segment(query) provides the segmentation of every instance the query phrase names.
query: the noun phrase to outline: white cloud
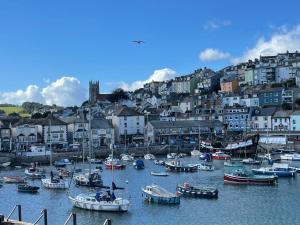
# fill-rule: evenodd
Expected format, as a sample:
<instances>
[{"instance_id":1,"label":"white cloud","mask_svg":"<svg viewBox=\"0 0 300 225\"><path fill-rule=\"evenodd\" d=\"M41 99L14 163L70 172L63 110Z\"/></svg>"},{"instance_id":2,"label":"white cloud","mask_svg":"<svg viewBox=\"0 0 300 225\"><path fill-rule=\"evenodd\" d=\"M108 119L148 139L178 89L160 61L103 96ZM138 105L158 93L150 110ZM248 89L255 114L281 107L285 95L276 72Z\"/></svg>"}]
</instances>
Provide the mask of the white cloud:
<instances>
[{"instance_id":1,"label":"white cloud","mask_svg":"<svg viewBox=\"0 0 300 225\"><path fill-rule=\"evenodd\" d=\"M169 80L177 76L177 72L169 68L163 68L165 69L155 70L151 76L150 74L149 79L136 81L131 84L129 84L125 82L121 82L120 87L125 90L133 91L137 89L142 88L145 83L148 83L152 81L160 81Z\"/></svg>"},{"instance_id":2,"label":"white cloud","mask_svg":"<svg viewBox=\"0 0 300 225\"><path fill-rule=\"evenodd\" d=\"M207 21L203 26L204 30L213 31L223 27L227 27L232 25L230 24L232 24L230 20L219 21L215 20L209 20L211 21Z\"/></svg>"},{"instance_id":3,"label":"white cloud","mask_svg":"<svg viewBox=\"0 0 300 225\"><path fill-rule=\"evenodd\" d=\"M199 59L202 61L213 61L226 59L230 58L230 54L225 52L219 51L221 50L210 48L208 48L199 53Z\"/></svg>"},{"instance_id":4,"label":"white cloud","mask_svg":"<svg viewBox=\"0 0 300 225\"><path fill-rule=\"evenodd\" d=\"M8 92L0 93L0 103L4 103L17 104L19 105L26 101L35 102L52 105L53 104L64 106L70 106L82 103L86 98L85 93L85 89L81 86L80 82L77 78L73 77L61 77L61 78L51 83L47 86L43 88L40 88L36 85L30 85L24 90L18 90L14 92Z\"/></svg>"},{"instance_id":5,"label":"white cloud","mask_svg":"<svg viewBox=\"0 0 300 225\"><path fill-rule=\"evenodd\" d=\"M232 59L232 63L237 63L247 61L250 59L260 58L258 57L262 56L275 55L278 53L283 53L287 51L299 51L300 49L300 25L299 25L289 30L286 26L282 26L278 28L278 32L273 34L270 39L267 40L263 37L259 38L259 39L254 47L246 50L241 57L239 57Z\"/></svg>"}]
</instances>

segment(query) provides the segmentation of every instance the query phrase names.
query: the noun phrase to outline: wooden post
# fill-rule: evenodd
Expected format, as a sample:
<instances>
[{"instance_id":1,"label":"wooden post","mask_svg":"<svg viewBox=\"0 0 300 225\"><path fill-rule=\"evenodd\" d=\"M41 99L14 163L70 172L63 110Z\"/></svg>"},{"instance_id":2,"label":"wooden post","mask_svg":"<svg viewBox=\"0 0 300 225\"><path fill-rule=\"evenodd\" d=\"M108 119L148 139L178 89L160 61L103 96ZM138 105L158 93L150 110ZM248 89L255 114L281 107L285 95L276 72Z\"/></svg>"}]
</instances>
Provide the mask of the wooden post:
<instances>
[{"instance_id":1,"label":"wooden post","mask_svg":"<svg viewBox=\"0 0 300 225\"><path fill-rule=\"evenodd\" d=\"M74 213L72 213L73 221L73 225L77 225L77 221L76 214Z\"/></svg>"},{"instance_id":2,"label":"wooden post","mask_svg":"<svg viewBox=\"0 0 300 225\"><path fill-rule=\"evenodd\" d=\"M17 205L18 209L18 220L21 221L22 221L22 214L21 205Z\"/></svg>"},{"instance_id":3,"label":"wooden post","mask_svg":"<svg viewBox=\"0 0 300 225\"><path fill-rule=\"evenodd\" d=\"M47 214L47 209L45 209L43 210L44 218L44 225L48 225Z\"/></svg>"}]
</instances>

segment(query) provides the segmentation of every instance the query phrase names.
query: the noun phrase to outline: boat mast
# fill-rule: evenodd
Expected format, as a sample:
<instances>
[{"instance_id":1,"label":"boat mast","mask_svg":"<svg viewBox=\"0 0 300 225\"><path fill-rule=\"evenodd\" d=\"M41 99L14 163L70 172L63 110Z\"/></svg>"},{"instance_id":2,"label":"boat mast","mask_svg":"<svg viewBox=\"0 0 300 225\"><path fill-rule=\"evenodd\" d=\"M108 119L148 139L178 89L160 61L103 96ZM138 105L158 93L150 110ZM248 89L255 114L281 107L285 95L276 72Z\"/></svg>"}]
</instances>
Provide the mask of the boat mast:
<instances>
[{"instance_id":1,"label":"boat mast","mask_svg":"<svg viewBox=\"0 0 300 225\"><path fill-rule=\"evenodd\" d=\"M91 174L91 156L92 144L91 137L92 139L91 130L91 114L92 116L91 111L91 106L89 106L89 134L88 132L89 136L89 160L90 158L89 163L89 178Z\"/></svg>"},{"instance_id":2,"label":"boat mast","mask_svg":"<svg viewBox=\"0 0 300 225\"><path fill-rule=\"evenodd\" d=\"M198 131L198 140L199 150L199 152L201 148L199 147L201 146L200 139L200 126L199 124Z\"/></svg>"},{"instance_id":3,"label":"boat mast","mask_svg":"<svg viewBox=\"0 0 300 225\"><path fill-rule=\"evenodd\" d=\"M49 120L49 138L50 152L50 166L52 166L52 145L51 130L51 117Z\"/></svg>"}]
</instances>

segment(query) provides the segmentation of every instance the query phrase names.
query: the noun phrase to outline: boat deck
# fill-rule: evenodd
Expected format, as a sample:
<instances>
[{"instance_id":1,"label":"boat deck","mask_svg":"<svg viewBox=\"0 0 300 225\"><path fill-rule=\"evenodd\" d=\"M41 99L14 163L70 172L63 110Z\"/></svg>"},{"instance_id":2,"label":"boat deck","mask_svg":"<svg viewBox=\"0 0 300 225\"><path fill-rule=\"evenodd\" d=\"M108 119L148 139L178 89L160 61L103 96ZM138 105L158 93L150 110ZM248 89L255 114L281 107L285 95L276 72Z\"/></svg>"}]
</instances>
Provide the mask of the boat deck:
<instances>
[{"instance_id":1,"label":"boat deck","mask_svg":"<svg viewBox=\"0 0 300 225\"><path fill-rule=\"evenodd\" d=\"M3 223L0 224L7 225L33 225L33 223L30 223L22 221L11 220L11 219L8 221L6 221L6 218Z\"/></svg>"}]
</instances>

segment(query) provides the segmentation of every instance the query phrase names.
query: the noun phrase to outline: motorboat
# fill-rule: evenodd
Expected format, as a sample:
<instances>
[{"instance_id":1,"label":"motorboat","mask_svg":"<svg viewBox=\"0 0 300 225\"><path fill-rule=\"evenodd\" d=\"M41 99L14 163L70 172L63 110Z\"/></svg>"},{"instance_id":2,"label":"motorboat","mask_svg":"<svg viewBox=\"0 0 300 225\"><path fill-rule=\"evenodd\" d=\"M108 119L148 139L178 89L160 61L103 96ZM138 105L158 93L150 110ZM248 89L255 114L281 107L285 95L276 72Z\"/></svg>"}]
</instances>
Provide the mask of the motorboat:
<instances>
[{"instance_id":1,"label":"motorboat","mask_svg":"<svg viewBox=\"0 0 300 225\"><path fill-rule=\"evenodd\" d=\"M281 160L287 160L296 161L300 161L300 154L296 153L292 154L286 154L288 153L284 154L280 156Z\"/></svg>"},{"instance_id":2,"label":"motorboat","mask_svg":"<svg viewBox=\"0 0 300 225\"><path fill-rule=\"evenodd\" d=\"M168 176L170 175L166 172L151 172L151 175L154 176L161 176L166 177L164 176Z\"/></svg>"},{"instance_id":3,"label":"motorboat","mask_svg":"<svg viewBox=\"0 0 300 225\"><path fill-rule=\"evenodd\" d=\"M69 177L71 174L72 173L68 170L64 168L61 168L56 171L58 171L58 175L62 177Z\"/></svg>"},{"instance_id":4,"label":"motorboat","mask_svg":"<svg viewBox=\"0 0 300 225\"><path fill-rule=\"evenodd\" d=\"M80 194L75 197L69 196L69 199L73 205L74 206L78 208L97 211L101 211L120 212L125 212L129 210L130 203L129 200L122 198L116 198L113 192L111 194L111 191L108 191L104 192L100 192L85 194Z\"/></svg>"},{"instance_id":5,"label":"motorboat","mask_svg":"<svg viewBox=\"0 0 300 225\"><path fill-rule=\"evenodd\" d=\"M200 156L201 154L202 153L198 150L195 149L191 151L191 156Z\"/></svg>"},{"instance_id":6,"label":"motorboat","mask_svg":"<svg viewBox=\"0 0 300 225\"><path fill-rule=\"evenodd\" d=\"M121 155L121 160L124 161L133 161L134 159L134 157L130 155L126 154L121 154L120 157Z\"/></svg>"},{"instance_id":7,"label":"motorboat","mask_svg":"<svg viewBox=\"0 0 300 225\"><path fill-rule=\"evenodd\" d=\"M213 171L214 169L213 165L205 163L199 163L201 164L196 164L198 168L198 170L203 171Z\"/></svg>"},{"instance_id":8,"label":"motorboat","mask_svg":"<svg viewBox=\"0 0 300 225\"><path fill-rule=\"evenodd\" d=\"M183 158L187 156L187 154L185 153L180 153L176 156L179 158Z\"/></svg>"},{"instance_id":9,"label":"motorboat","mask_svg":"<svg viewBox=\"0 0 300 225\"><path fill-rule=\"evenodd\" d=\"M218 189L211 187L200 187L194 186L186 182L185 183L177 185L177 193L178 193L183 196L191 197L206 198L218 198Z\"/></svg>"},{"instance_id":10,"label":"motorboat","mask_svg":"<svg viewBox=\"0 0 300 225\"><path fill-rule=\"evenodd\" d=\"M252 173L242 169L235 169L237 170L233 170L229 173L224 173L224 183L229 184L234 184L253 185L272 185L277 184L278 177L273 175L270 176L266 175L256 175Z\"/></svg>"},{"instance_id":11,"label":"motorboat","mask_svg":"<svg viewBox=\"0 0 300 225\"><path fill-rule=\"evenodd\" d=\"M117 159L108 159L105 161L105 165L106 169L112 170L113 169L119 170L121 169L125 169L126 167L126 165L122 163Z\"/></svg>"},{"instance_id":12,"label":"motorboat","mask_svg":"<svg viewBox=\"0 0 300 225\"><path fill-rule=\"evenodd\" d=\"M227 154L225 154L225 153L221 151L218 151L212 154L212 158L215 160L227 160L231 158L231 156Z\"/></svg>"},{"instance_id":13,"label":"motorboat","mask_svg":"<svg viewBox=\"0 0 300 225\"><path fill-rule=\"evenodd\" d=\"M133 164L134 168L138 170L143 169L144 169L145 165L144 166L144 161L140 159L138 160L136 160Z\"/></svg>"},{"instance_id":14,"label":"motorboat","mask_svg":"<svg viewBox=\"0 0 300 225\"><path fill-rule=\"evenodd\" d=\"M248 159L243 159L242 162L243 164L248 165L260 165L262 162L258 160L255 160L251 158L246 158Z\"/></svg>"},{"instance_id":15,"label":"motorboat","mask_svg":"<svg viewBox=\"0 0 300 225\"><path fill-rule=\"evenodd\" d=\"M25 183L25 179L19 176L4 176L3 179L4 183L11 183L16 184L21 183Z\"/></svg>"},{"instance_id":16,"label":"motorboat","mask_svg":"<svg viewBox=\"0 0 300 225\"><path fill-rule=\"evenodd\" d=\"M294 177L297 171L294 169L289 167L289 165L284 163L275 163L270 167L262 167L258 169L252 169L253 173L261 175L275 175L279 177Z\"/></svg>"},{"instance_id":17,"label":"motorboat","mask_svg":"<svg viewBox=\"0 0 300 225\"><path fill-rule=\"evenodd\" d=\"M161 160L154 160L154 164L164 166L165 165L165 161Z\"/></svg>"},{"instance_id":18,"label":"motorboat","mask_svg":"<svg viewBox=\"0 0 300 225\"><path fill-rule=\"evenodd\" d=\"M167 155L167 159L174 159L178 156L177 155L176 153L170 153L168 154Z\"/></svg>"},{"instance_id":19,"label":"motorboat","mask_svg":"<svg viewBox=\"0 0 300 225\"><path fill-rule=\"evenodd\" d=\"M69 186L68 181L57 177L58 178L53 177L51 178L47 178L40 180L42 181L42 185L46 188L51 189L67 189Z\"/></svg>"},{"instance_id":20,"label":"motorboat","mask_svg":"<svg viewBox=\"0 0 300 225\"><path fill-rule=\"evenodd\" d=\"M185 165L179 160L173 160L168 162L167 163L166 161L165 166L168 171L177 172L194 172L198 171L198 166L194 164L189 164Z\"/></svg>"},{"instance_id":21,"label":"motorboat","mask_svg":"<svg viewBox=\"0 0 300 225\"><path fill-rule=\"evenodd\" d=\"M153 184L142 188L143 196L146 201L161 204L180 204L180 196L176 195L157 185Z\"/></svg>"},{"instance_id":22,"label":"motorboat","mask_svg":"<svg viewBox=\"0 0 300 225\"><path fill-rule=\"evenodd\" d=\"M72 163L68 160L70 159L63 159L55 161L53 165L56 167L64 167L68 165L72 165Z\"/></svg>"},{"instance_id":23,"label":"motorboat","mask_svg":"<svg viewBox=\"0 0 300 225\"><path fill-rule=\"evenodd\" d=\"M98 170L94 170L94 171L83 173L76 174L75 173L74 178L76 185L90 187L103 187L103 182Z\"/></svg>"},{"instance_id":24,"label":"motorboat","mask_svg":"<svg viewBox=\"0 0 300 225\"><path fill-rule=\"evenodd\" d=\"M144 154L144 159L147 160L155 160L155 156L152 154L146 154L145 156Z\"/></svg>"},{"instance_id":25,"label":"motorboat","mask_svg":"<svg viewBox=\"0 0 300 225\"><path fill-rule=\"evenodd\" d=\"M33 193L37 193L39 189L39 187L37 186L32 186L25 183L26 184L19 184L17 188L17 191L20 192Z\"/></svg>"},{"instance_id":26,"label":"motorboat","mask_svg":"<svg viewBox=\"0 0 300 225\"><path fill-rule=\"evenodd\" d=\"M45 177L45 171L38 168L37 167L35 164L32 164L30 168L25 169L25 175L30 178L33 179L40 179Z\"/></svg>"},{"instance_id":27,"label":"motorboat","mask_svg":"<svg viewBox=\"0 0 300 225\"><path fill-rule=\"evenodd\" d=\"M93 158L88 160L90 161L89 162L92 164L102 164L102 160Z\"/></svg>"},{"instance_id":28,"label":"motorboat","mask_svg":"<svg viewBox=\"0 0 300 225\"><path fill-rule=\"evenodd\" d=\"M212 153L202 153L199 155L199 159L201 160L208 161L206 162L212 161Z\"/></svg>"}]
</instances>

